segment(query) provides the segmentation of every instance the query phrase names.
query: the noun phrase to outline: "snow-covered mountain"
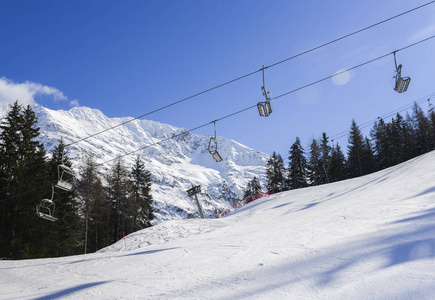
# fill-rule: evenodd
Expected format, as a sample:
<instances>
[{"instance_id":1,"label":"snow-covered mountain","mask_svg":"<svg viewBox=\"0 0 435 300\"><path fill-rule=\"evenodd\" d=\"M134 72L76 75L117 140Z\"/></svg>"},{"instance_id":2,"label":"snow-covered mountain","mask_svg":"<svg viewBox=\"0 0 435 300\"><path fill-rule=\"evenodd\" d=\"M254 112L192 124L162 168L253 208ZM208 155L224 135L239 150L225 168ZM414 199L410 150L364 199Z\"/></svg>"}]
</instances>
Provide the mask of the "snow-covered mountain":
<instances>
[{"instance_id":1,"label":"snow-covered mountain","mask_svg":"<svg viewBox=\"0 0 435 300\"><path fill-rule=\"evenodd\" d=\"M68 111L48 109L35 104L32 108L36 114L40 128L40 140L45 146L47 151L52 150L62 136L67 145L72 144L67 150L67 154L73 163L73 167L77 172L84 156L90 155L94 156L102 174L111 168L116 157L121 155L125 166L130 169L139 153L147 170L151 171L153 183L152 193L155 200L156 216L156 223L165 220L197 216L197 208L195 203L185 191L194 185L201 185L202 193L197 195L202 204L205 216L213 215L216 210L224 209L230 204L229 197L241 198L248 182L256 175L263 183L268 156L229 139L217 137L218 151L224 160L218 163L214 161L207 149L210 136L200 135L169 125L147 120L135 120L82 141L78 141L92 135L124 123L133 118L108 118L100 110L83 107L75 107ZM0 116L4 116L9 106L0 104Z\"/></svg>"}]
</instances>

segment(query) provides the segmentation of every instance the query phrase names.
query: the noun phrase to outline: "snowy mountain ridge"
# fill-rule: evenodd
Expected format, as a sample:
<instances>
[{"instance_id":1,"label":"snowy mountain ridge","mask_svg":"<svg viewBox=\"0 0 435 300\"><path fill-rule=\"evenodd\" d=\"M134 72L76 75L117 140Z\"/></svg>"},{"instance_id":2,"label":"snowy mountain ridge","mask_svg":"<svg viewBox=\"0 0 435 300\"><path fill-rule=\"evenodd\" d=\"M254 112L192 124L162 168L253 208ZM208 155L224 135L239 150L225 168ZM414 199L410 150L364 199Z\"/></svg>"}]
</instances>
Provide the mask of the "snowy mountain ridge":
<instances>
[{"instance_id":1,"label":"snowy mountain ridge","mask_svg":"<svg viewBox=\"0 0 435 300\"><path fill-rule=\"evenodd\" d=\"M40 131L39 139L45 146L48 152L56 146L61 136L67 146L67 155L73 163L73 167L77 173L85 155L93 155L103 175L108 172L118 156L122 156L123 165L130 169L139 153L145 164L145 168L151 172L153 181L152 192L155 201L156 215L156 223L166 220L198 216L195 204L185 191L193 185L201 185L202 193L198 195L206 216L213 215L216 210L225 209L230 203L230 198L241 198L246 184L256 176L263 183L268 155L249 148L232 140L217 136L218 150L224 161L219 163L215 162L207 150L210 136L198 135L170 125L148 120L136 120L123 124L133 118L109 118L100 111L86 107L75 107L68 111L47 109L39 105L33 105L32 108L36 114ZM0 116L5 116L9 106L0 103ZM95 134L99 135L86 138Z\"/></svg>"}]
</instances>

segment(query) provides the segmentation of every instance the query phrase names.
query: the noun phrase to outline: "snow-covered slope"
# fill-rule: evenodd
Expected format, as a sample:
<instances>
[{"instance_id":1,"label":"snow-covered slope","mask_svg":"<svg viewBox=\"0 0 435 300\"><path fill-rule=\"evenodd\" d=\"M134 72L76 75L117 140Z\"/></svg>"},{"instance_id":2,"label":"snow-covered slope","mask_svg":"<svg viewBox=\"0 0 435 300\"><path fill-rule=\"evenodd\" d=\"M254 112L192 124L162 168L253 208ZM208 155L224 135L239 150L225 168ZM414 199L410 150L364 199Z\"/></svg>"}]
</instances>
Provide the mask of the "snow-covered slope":
<instances>
[{"instance_id":1,"label":"snow-covered slope","mask_svg":"<svg viewBox=\"0 0 435 300\"><path fill-rule=\"evenodd\" d=\"M201 185L202 191L199 197L206 215L213 215L216 210L225 209L229 204L229 198L241 198L248 182L256 176L263 182L266 169L267 155L225 138L218 136L218 151L225 160L219 163L215 162L207 150L210 136L199 135L169 125L147 120L136 120L77 143L77 141L108 129L132 119L130 118L108 118L101 111L85 107L77 107L67 111L55 111L36 105L32 107L38 118L40 129L40 139L49 151L63 138L66 144L74 143L67 149L67 155L73 162L73 167L77 171L85 155L93 155L100 166L101 174L106 173L111 167L115 158L135 151L139 149L144 149L122 158L125 166L131 168L137 155L141 155L146 167L152 174L153 186L152 191L156 208L156 224L163 220L184 218L197 216L197 209L194 201L188 197L186 190L195 185ZM6 114L5 104L0 110L0 116Z\"/></svg>"},{"instance_id":2,"label":"snow-covered slope","mask_svg":"<svg viewBox=\"0 0 435 300\"><path fill-rule=\"evenodd\" d=\"M435 151L400 165L363 177L327 185L290 191L252 202L222 219L200 220L196 219L168 221L135 233L98 253L64 258L17 261L1 261L0 266L0 298L5 299L254 299L435 299Z\"/></svg>"}]
</instances>

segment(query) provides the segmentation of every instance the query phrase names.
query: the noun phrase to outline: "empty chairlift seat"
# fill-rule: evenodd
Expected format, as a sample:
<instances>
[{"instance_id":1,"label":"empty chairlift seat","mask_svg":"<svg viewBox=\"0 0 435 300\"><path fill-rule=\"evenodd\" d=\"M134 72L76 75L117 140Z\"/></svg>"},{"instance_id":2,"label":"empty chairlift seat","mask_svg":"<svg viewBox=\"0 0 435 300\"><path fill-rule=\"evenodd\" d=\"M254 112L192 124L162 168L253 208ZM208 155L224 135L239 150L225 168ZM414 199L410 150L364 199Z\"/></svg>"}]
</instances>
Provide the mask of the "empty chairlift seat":
<instances>
[{"instance_id":1,"label":"empty chairlift seat","mask_svg":"<svg viewBox=\"0 0 435 300\"><path fill-rule=\"evenodd\" d=\"M257 105L257 106L260 116L262 116L266 117L270 115L272 111L269 99L268 101L264 102L259 102Z\"/></svg>"},{"instance_id":2,"label":"empty chairlift seat","mask_svg":"<svg viewBox=\"0 0 435 300\"><path fill-rule=\"evenodd\" d=\"M209 143L208 150L210 154L211 154L213 158L216 162L220 162L223 160L219 153L218 154L217 147L217 142L215 137L211 137Z\"/></svg>"},{"instance_id":3,"label":"empty chairlift seat","mask_svg":"<svg viewBox=\"0 0 435 300\"><path fill-rule=\"evenodd\" d=\"M213 121L214 125L214 137L211 137L209 142L208 149L209 153L211 154L213 158L216 162L220 162L223 160L220 154L218 153L217 148L216 128L216 121Z\"/></svg>"},{"instance_id":4,"label":"empty chairlift seat","mask_svg":"<svg viewBox=\"0 0 435 300\"><path fill-rule=\"evenodd\" d=\"M40 204L36 206L36 211L38 216L43 219L48 220L53 222L58 220L59 219L53 216L54 214L55 205L53 201L49 199L43 199Z\"/></svg>"},{"instance_id":5,"label":"empty chairlift seat","mask_svg":"<svg viewBox=\"0 0 435 300\"><path fill-rule=\"evenodd\" d=\"M263 92L263 96L265 97L266 101L264 102L259 102L257 105L257 106L260 116L266 117L270 115L272 111L271 104L272 97L270 96L270 92L267 91L265 85L265 79L264 72L265 68L263 64L262 70L263 76L263 85L261 88Z\"/></svg>"},{"instance_id":6,"label":"empty chairlift seat","mask_svg":"<svg viewBox=\"0 0 435 300\"><path fill-rule=\"evenodd\" d=\"M396 69L394 79L395 77L395 83L394 90L399 93L405 92L407 90L410 83L411 79L410 77L402 77L401 74L402 65L397 66L396 57L396 52L397 51L393 52L395 65Z\"/></svg>"},{"instance_id":7,"label":"empty chairlift seat","mask_svg":"<svg viewBox=\"0 0 435 300\"><path fill-rule=\"evenodd\" d=\"M75 177L74 173L72 169L65 165L62 164L58 166L58 180L55 185L55 187L66 191L71 191L74 189L75 183Z\"/></svg>"},{"instance_id":8,"label":"empty chairlift seat","mask_svg":"<svg viewBox=\"0 0 435 300\"><path fill-rule=\"evenodd\" d=\"M406 77L402 78L399 72L396 76L396 80L394 90L398 92L399 93L405 92L407 89L411 80L411 78L410 77ZM401 65L398 67L401 68Z\"/></svg>"},{"instance_id":9,"label":"empty chairlift seat","mask_svg":"<svg viewBox=\"0 0 435 300\"><path fill-rule=\"evenodd\" d=\"M36 206L36 214L41 218L53 222L58 220L58 218L54 217L55 205L53 201L54 195L54 186L52 186L52 195L51 199L43 199L40 203L40 204Z\"/></svg>"}]
</instances>

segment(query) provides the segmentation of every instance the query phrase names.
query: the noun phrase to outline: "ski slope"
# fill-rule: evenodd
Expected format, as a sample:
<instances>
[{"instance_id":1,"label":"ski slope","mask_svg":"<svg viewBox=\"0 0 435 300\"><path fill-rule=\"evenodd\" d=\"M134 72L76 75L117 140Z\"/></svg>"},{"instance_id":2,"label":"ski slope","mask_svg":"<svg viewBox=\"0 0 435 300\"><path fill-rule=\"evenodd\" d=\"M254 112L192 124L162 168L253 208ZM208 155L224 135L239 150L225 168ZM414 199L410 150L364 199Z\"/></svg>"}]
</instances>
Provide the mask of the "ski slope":
<instances>
[{"instance_id":1,"label":"ski slope","mask_svg":"<svg viewBox=\"0 0 435 300\"><path fill-rule=\"evenodd\" d=\"M14 261L0 261L0 299L435 299L435 151L402 164L367 176L332 184L285 192L255 201L221 219L197 219L168 221L133 234L98 253L60 258Z\"/></svg>"}]
</instances>

